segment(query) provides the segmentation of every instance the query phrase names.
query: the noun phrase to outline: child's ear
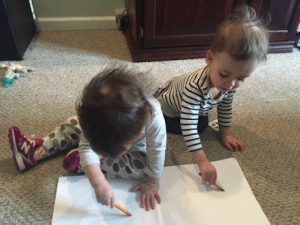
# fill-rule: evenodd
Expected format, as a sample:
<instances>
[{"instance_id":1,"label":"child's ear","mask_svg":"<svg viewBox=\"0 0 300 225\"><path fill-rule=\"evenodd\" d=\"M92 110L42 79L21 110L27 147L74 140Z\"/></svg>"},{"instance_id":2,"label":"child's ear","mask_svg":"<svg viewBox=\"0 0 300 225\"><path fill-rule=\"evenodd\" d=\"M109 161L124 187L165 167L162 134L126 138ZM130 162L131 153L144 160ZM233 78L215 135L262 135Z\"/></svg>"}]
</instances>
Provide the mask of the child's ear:
<instances>
[{"instance_id":1,"label":"child's ear","mask_svg":"<svg viewBox=\"0 0 300 225\"><path fill-rule=\"evenodd\" d=\"M206 53L206 58L205 58L207 65L210 65L213 60L214 56L212 51L210 50L209 49Z\"/></svg>"}]
</instances>

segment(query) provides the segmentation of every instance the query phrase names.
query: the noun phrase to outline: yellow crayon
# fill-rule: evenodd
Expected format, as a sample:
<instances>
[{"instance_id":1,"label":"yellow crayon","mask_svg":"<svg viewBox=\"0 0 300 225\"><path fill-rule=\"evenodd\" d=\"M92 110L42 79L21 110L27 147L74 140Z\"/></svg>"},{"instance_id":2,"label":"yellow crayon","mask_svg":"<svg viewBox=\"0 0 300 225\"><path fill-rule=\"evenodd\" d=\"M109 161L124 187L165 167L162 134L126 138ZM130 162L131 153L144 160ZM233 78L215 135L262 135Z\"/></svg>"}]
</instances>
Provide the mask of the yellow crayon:
<instances>
[{"instance_id":1,"label":"yellow crayon","mask_svg":"<svg viewBox=\"0 0 300 225\"><path fill-rule=\"evenodd\" d=\"M116 208L123 212L125 214L129 216L132 216L132 214L126 209L119 204L117 203L115 203L114 206Z\"/></svg>"}]
</instances>

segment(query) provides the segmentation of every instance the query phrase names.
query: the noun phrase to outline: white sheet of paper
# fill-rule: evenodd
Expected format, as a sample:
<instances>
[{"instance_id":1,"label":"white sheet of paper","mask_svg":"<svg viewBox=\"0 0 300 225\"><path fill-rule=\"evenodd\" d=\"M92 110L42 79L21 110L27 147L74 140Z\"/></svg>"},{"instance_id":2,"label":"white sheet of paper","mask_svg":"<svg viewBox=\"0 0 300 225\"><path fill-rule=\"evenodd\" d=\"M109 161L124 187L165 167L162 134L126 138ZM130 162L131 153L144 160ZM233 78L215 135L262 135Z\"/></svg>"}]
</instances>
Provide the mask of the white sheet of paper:
<instances>
[{"instance_id":1,"label":"white sheet of paper","mask_svg":"<svg viewBox=\"0 0 300 225\"><path fill-rule=\"evenodd\" d=\"M121 179L110 179L116 197L116 201L129 210L134 215L130 217L126 216L117 209L104 206L96 202L95 194L86 177L82 176L60 177L58 183L54 209L52 220L52 225L73 225L77 224L84 225L94 224L109 225L182 225L254 225L271 225L255 198L236 160L232 158L218 161L212 162L217 169L218 173L218 179L226 192L220 192L212 189L203 183L198 175L198 171L195 165L191 164L187 165L165 167L161 178L160 191L162 202L155 210L147 212L139 207L139 198L138 194L128 192L128 190L136 181Z\"/></svg>"}]
</instances>

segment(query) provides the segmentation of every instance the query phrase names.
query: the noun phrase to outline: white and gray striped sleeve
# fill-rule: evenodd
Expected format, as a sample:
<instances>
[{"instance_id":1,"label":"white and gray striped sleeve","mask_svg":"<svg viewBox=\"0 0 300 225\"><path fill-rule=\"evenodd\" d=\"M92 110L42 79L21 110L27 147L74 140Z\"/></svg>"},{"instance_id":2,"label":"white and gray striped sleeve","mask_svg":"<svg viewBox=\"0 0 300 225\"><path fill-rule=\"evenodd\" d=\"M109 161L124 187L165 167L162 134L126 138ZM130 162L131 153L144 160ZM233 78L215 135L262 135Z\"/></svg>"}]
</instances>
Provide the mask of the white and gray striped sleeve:
<instances>
[{"instance_id":1,"label":"white and gray striped sleeve","mask_svg":"<svg viewBox=\"0 0 300 225\"><path fill-rule=\"evenodd\" d=\"M200 93L198 88L192 84L186 86L185 90L183 93L181 107L180 122L182 133L183 134L186 145L189 151L201 150L203 148L197 128L198 126L198 122L200 106L200 102L202 101L202 97Z\"/></svg>"},{"instance_id":2,"label":"white and gray striped sleeve","mask_svg":"<svg viewBox=\"0 0 300 225\"><path fill-rule=\"evenodd\" d=\"M220 126L225 127L231 127L232 119L232 107L234 96L236 92L235 88L234 90L229 91L219 104L217 108L218 116L218 121Z\"/></svg>"}]
</instances>

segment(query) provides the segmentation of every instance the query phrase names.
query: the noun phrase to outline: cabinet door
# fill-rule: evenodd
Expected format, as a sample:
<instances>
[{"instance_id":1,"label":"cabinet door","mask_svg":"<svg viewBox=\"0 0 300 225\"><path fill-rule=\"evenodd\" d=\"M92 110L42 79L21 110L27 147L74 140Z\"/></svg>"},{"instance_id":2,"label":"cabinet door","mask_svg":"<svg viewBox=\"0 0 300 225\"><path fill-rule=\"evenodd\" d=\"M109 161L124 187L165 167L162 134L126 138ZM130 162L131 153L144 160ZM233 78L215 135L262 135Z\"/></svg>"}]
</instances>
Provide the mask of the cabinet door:
<instances>
[{"instance_id":1,"label":"cabinet door","mask_svg":"<svg viewBox=\"0 0 300 225\"><path fill-rule=\"evenodd\" d=\"M294 41L294 36L299 22L300 12L300 1L298 0L252 0L249 4L255 8L258 14L262 17L266 16L268 12L271 17L271 21L268 27L270 31L270 42L283 41Z\"/></svg>"},{"instance_id":2,"label":"cabinet door","mask_svg":"<svg viewBox=\"0 0 300 225\"><path fill-rule=\"evenodd\" d=\"M235 5L245 1L223 0L144 0L144 46L145 48L185 46L196 46L207 45L210 43L218 25L224 20L224 18L230 15L234 9Z\"/></svg>"}]
</instances>

